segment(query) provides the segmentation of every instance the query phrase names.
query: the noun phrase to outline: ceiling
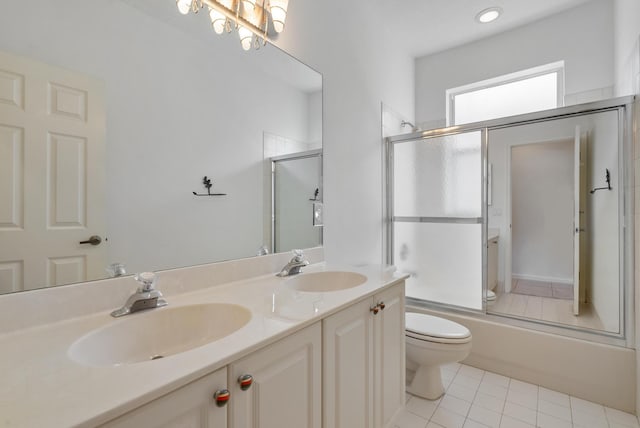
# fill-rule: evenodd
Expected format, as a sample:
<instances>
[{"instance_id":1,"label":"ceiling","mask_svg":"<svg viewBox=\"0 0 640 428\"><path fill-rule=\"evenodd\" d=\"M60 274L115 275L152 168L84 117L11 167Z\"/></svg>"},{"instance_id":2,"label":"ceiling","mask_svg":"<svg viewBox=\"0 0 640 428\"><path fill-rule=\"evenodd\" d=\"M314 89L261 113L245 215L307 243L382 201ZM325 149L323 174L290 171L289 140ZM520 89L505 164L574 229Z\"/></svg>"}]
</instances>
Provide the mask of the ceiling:
<instances>
[{"instance_id":1,"label":"ceiling","mask_svg":"<svg viewBox=\"0 0 640 428\"><path fill-rule=\"evenodd\" d=\"M402 45L402 50L414 57L424 56L467 43L515 28L587 2L600 0L401 0L403 1L389 0L384 2L387 36ZM495 6L503 8L503 15L497 20L488 24L480 24L475 21L475 17L479 11Z\"/></svg>"}]
</instances>

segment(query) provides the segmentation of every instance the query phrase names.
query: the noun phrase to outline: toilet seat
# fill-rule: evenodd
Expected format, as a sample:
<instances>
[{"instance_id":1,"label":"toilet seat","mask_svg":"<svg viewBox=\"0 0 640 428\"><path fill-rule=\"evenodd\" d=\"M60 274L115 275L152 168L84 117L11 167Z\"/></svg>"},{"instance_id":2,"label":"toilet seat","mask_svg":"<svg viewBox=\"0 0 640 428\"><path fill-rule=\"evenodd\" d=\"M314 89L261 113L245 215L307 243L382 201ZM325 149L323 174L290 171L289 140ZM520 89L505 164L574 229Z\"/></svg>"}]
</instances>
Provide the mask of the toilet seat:
<instances>
[{"instance_id":1,"label":"toilet seat","mask_svg":"<svg viewBox=\"0 0 640 428\"><path fill-rule=\"evenodd\" d=\"M405 313L405 335L416 340L446 344L461 344L471 342L471 332L465 327L452 321L430 315L415 313Z\"/></svg>"}]
</instances>

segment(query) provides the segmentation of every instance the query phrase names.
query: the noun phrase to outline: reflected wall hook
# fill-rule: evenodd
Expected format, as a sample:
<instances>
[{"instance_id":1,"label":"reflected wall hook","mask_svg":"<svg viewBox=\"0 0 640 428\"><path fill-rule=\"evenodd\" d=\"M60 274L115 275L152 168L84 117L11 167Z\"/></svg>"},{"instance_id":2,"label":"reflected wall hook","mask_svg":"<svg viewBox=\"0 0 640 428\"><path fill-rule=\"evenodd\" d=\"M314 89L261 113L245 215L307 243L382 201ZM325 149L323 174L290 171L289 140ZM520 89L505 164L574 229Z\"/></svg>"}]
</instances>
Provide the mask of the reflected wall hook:
<instances>
[{"instance_id":1,"label":"reflected wall hook","mask_svg":"<svg viewBox=\"0 0 640 428\"><path fill-rule=\"evenodd\" d=\"M319 188L316 188L314 192L314 197L309 199L309 201L319 201L318 197L319 195Z\"/></svg>"},{"instance_id":2,"label":"reflected wall hook","mask_svg":"<svg viewBox=\"0 0 640 428\"><path fill-rule=\"evenodd\" d=\"M191 192L196 196L223 196L227 194L225 193L211 193L211 188L213 185L210 179L206 176L204 176L203 180L203 184L206 189L207 189L207 193L205 194L199 194L195 192Z\"/></svg>"},{"instance_id":3,"label":"reflected wall hook","mask_svg":"<svg viewBox=\"0 0 640 428\"><path fill-rule=\"evenodd\" d=\"M597 191L602 190L612 190L611 183L610 172L607 168L606 170L606 174L605 178L607 183L607 187L603 187L595 188L590 191L591 194L593 194Z\"/></svg>"}]
</instances>

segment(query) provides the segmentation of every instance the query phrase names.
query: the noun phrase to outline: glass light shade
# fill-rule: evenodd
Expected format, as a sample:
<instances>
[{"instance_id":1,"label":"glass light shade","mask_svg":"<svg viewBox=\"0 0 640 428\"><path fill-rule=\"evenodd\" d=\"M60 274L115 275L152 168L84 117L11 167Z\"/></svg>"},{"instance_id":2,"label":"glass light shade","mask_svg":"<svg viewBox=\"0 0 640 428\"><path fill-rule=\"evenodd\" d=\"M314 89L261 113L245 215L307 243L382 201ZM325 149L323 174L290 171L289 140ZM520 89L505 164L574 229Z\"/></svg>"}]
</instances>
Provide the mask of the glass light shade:
<instances>
[{"instance_id":1,"label":"glass light shade","mask_svg":"<svg viewBox=\"0 0 640 428\"><path fill-rule=\"evenodd\" d=\"M245 27L241 26L238 28L238 32L243 50L247 51L251 49L252 45L253 35L253 33Z\"/></svg>"},{"instance_id":2,"label":"glass light shade","mask_svg":"<svg viewBox=\"0 0 640 428\"><path fill-rule=\"evenodd\" d=\"M226 18L223 14L218 11L214 9L210 8L209 14L214 31L218 34L222 34L225 29Z\"/></svg>"},{"instance_id":3,"label":"glass light shade","mask_svg":"<svg viewBox=\"0 0 640 428\"><path fill-rule=\"evenodd\" d=\"M242 0L245 11L253 11L255 8L256 4L256 0Z\"/></svg>"},{"instance_id":4,"label":"glass light shade","mask_svg":"<svg viewBox=\"0 0 640 428\"><path fill-rule=\"evenodd\" d=\"M188 14L192 7L192 4L193 0L178 0L176 1L178 9L181 14Z\"/></svg>"},{"instance_id":5,"label":"glass light shade","mask_svg":"<svg viewBox=\"0 0 640 428\"><path fill-rule=\"evenodd\" d=\"M284 29L285 23L288 4L288 0L270 0L270 11L275 31L278 33L282 32Z\"/></svg>"}]
</instances>

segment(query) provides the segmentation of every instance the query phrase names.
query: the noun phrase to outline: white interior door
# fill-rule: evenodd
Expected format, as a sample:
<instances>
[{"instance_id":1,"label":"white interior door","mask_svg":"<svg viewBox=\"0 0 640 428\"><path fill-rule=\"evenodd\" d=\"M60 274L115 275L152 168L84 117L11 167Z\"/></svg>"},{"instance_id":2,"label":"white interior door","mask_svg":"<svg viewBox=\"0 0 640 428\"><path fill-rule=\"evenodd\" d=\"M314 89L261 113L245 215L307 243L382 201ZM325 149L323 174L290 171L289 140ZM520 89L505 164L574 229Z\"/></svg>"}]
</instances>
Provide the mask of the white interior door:
<instances>
[{"instance_id":1,"label":"white interior door","mask_svg":"<svg viewBox=\"0 0 640 428\"><path fill-rule=\"evenodd\" d=\"M106 250L104 241L99 245L79 244L94 235L105 238L104 201L104 157L105 119L103 83L87 76L0 51L0 293L65 284L103 277L106 263Z\"/></svg>"}]
</instances>

